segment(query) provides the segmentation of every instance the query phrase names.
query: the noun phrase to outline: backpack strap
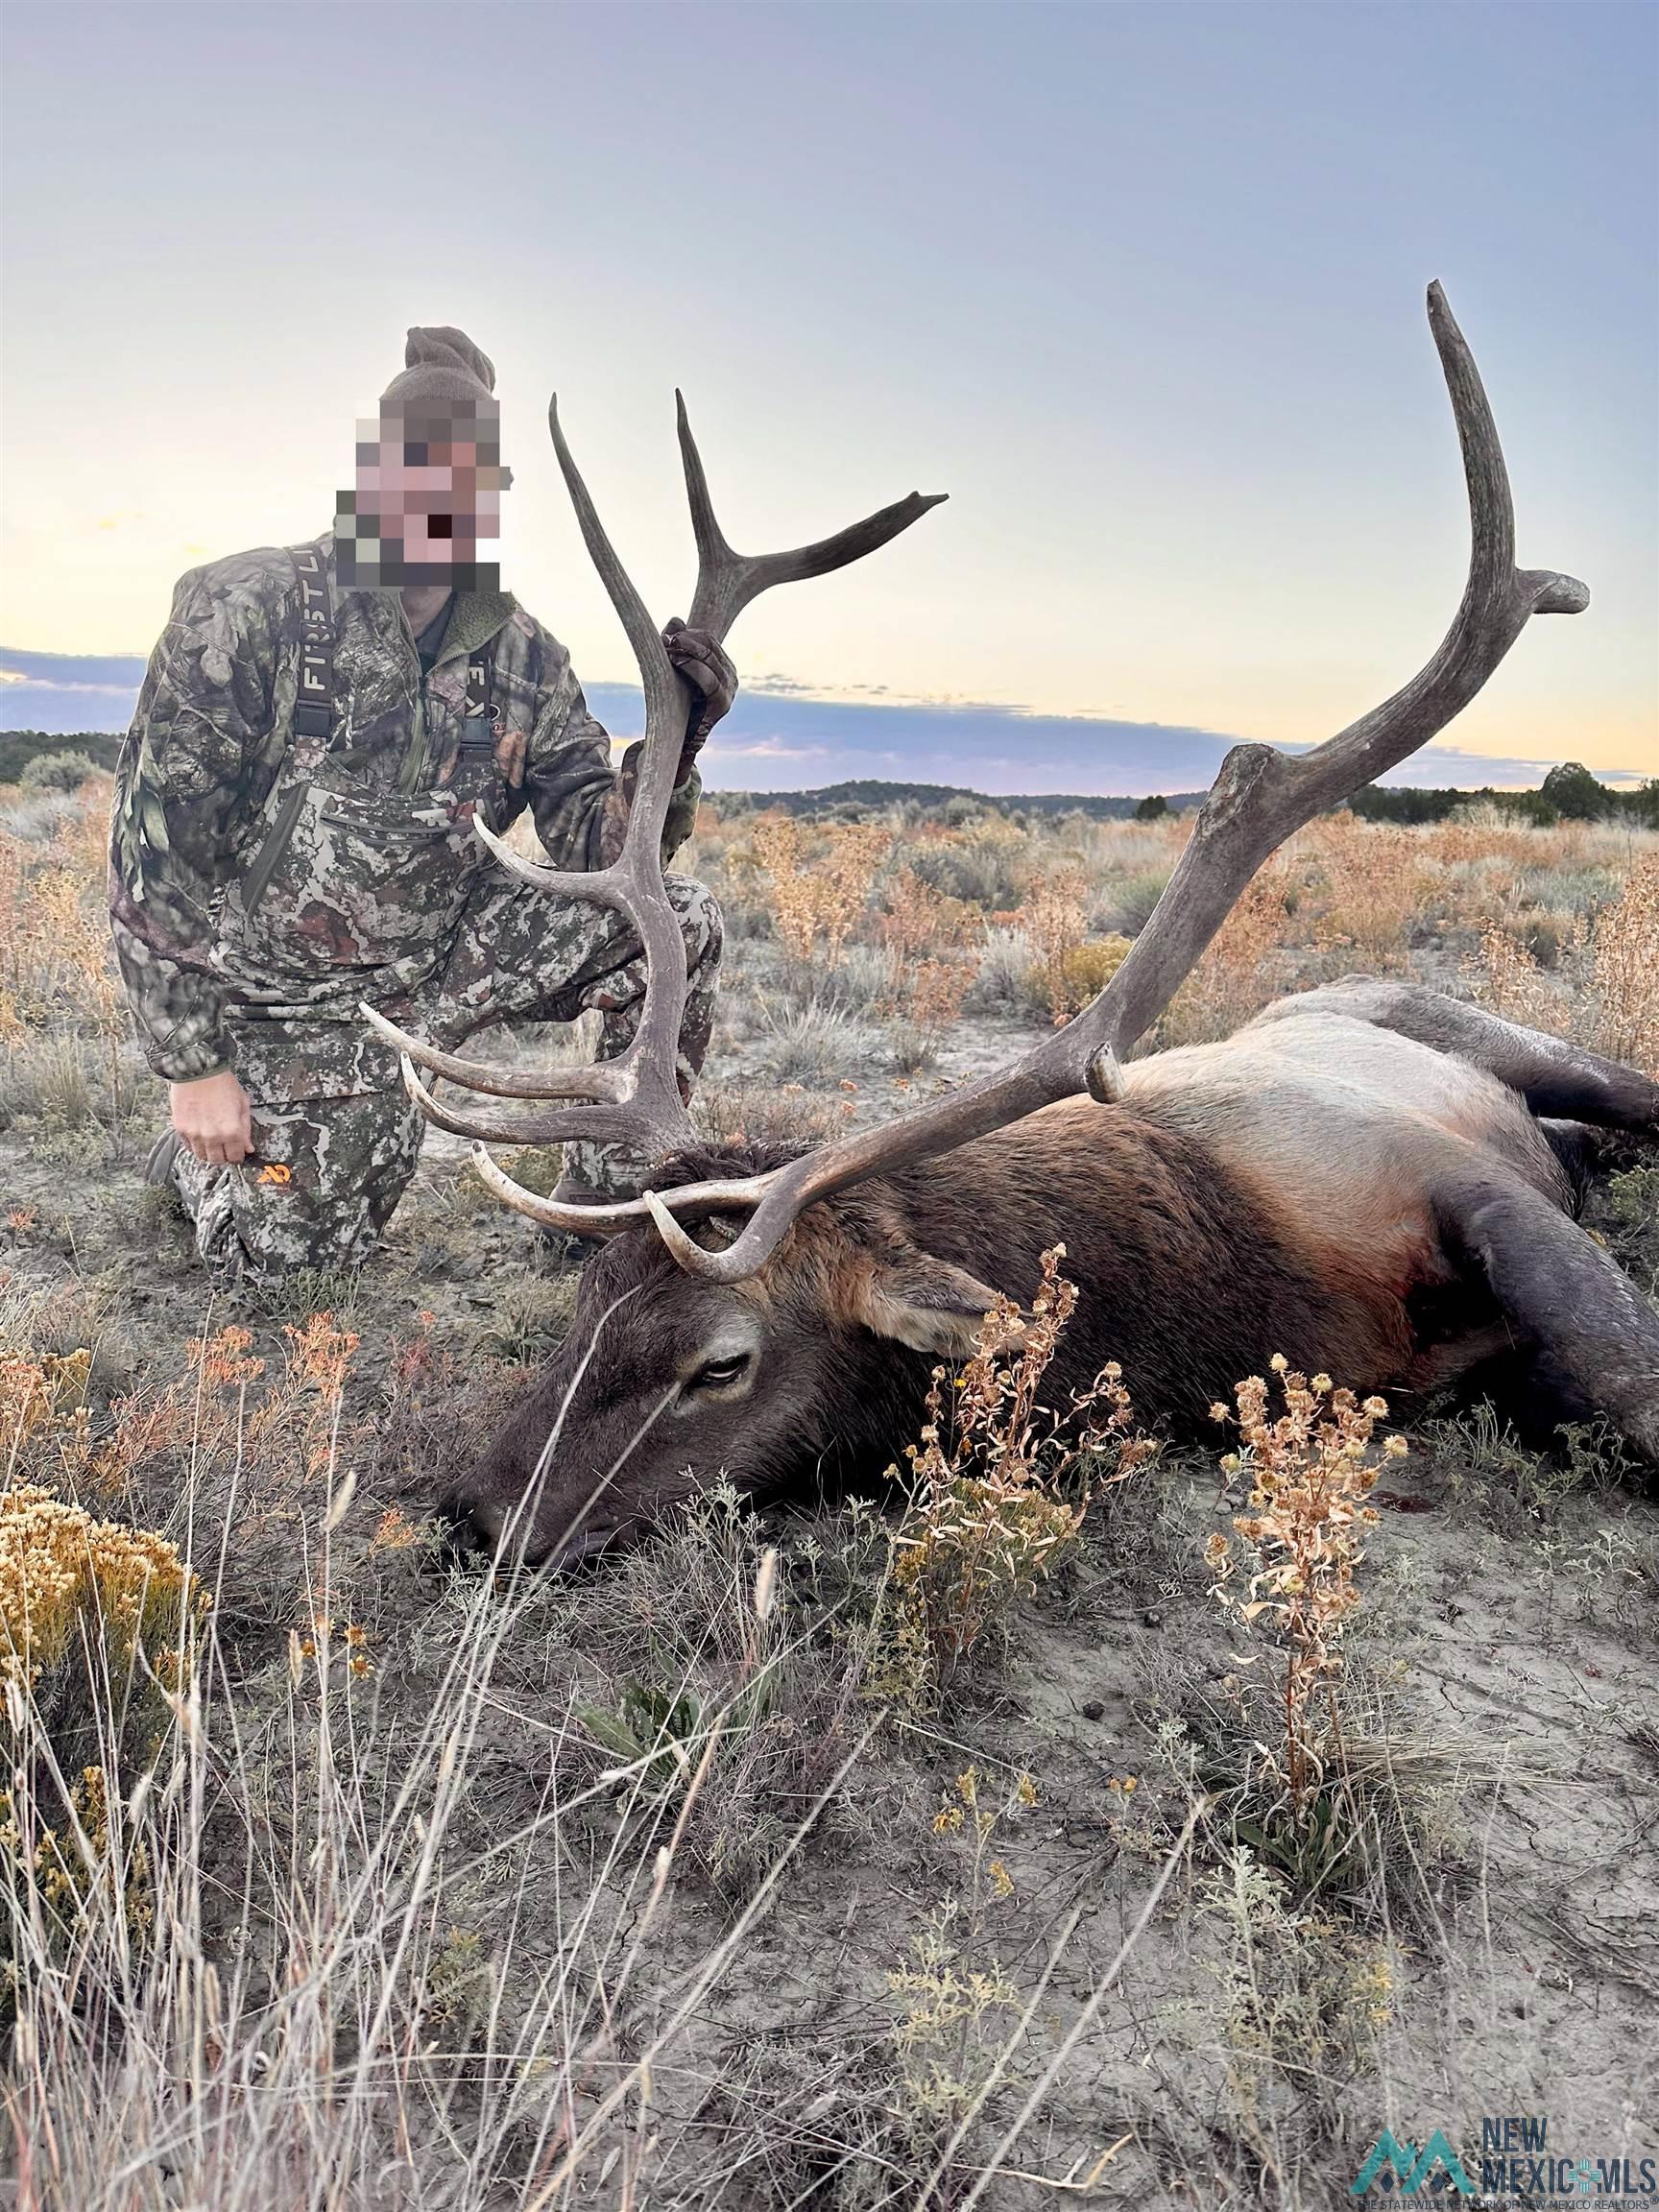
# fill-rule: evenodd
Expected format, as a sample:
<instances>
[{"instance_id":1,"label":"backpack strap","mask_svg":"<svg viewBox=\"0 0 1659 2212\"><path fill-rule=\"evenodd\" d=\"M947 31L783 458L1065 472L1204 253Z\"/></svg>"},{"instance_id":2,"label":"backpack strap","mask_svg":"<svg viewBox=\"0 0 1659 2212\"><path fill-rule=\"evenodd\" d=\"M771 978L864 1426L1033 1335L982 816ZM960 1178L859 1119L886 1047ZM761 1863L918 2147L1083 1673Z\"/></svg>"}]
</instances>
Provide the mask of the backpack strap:
<instances>
[{"instance_id":1,"label":"backpack strap","mask_svg":"<svg viewBox=\"0 0 1659 2212\"><path fill-rule=\"evenodd\" d=\"M334 694L333 672L335 627L325 561L315 544L289 549L301 591L301 635L298 687L290 725L295 735L326 742L332 735Z\"/></svg>"},{"instance_id":2,"label":"backpack strap","mask_svg":"<svg viewBox=\"0 0 1659 2212\"><path fill-rule=\"evenodd\" d=\"M497 733L496 718L491 713L488 655L483 649L469 657L467 671L466 699L466 718L462 725L460 747L462 753L493 751Z\"/></svg>"}]
</instances>

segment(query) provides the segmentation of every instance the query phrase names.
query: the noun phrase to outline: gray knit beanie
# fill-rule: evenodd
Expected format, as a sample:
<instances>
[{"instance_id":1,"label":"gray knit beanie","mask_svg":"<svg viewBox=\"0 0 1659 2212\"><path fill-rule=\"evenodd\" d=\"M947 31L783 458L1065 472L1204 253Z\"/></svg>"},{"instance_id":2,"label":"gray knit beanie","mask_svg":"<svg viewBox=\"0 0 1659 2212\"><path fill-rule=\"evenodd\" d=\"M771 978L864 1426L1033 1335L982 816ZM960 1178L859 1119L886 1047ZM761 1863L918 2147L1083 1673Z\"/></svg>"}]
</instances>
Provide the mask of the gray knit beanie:
<instances>
[{"instance_id":1,"label":"gray knit beanie","mask_svg":"<svg viewBox=\"0 0 1659 2212\"><path fill-rule=\"evenodd\" d=\"M473 400L483 417L495 414L493 364L465 333L451 326L413 326L408 329L404 368L390 383L381 397L381 413L393 410L405 417L418 412L425 401Z\"/></svg>"}]
</instances>

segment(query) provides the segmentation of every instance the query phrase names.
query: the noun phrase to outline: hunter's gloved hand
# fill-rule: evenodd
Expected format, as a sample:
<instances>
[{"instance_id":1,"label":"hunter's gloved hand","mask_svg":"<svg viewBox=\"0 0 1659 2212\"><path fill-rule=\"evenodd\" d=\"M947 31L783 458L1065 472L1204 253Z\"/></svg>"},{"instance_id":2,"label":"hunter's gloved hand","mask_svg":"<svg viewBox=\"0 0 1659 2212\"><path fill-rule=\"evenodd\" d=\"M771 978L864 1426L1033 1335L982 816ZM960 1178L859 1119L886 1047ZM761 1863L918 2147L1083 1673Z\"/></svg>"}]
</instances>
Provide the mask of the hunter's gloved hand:
<instances>
[{"instance_id":1,"label":"hunter's gloved hand","mask_svg":"<svg viewBox=\"0 0 1659 2212\"><path fill-rule=\"evenodd\" d=\"M195 1159L205 1164L238 1164L253 1150L250 1097L233 1071L224 1070L205 1078L170 1084L171 1120L176 1131Z\"/></svg>"},{"instance_id":2,"label":"hunter's gloved hand","mask_svg":"<svg viewBox=\"0 0 1659 2212\"><path fill-rule=\"evenodd\" d=\"M680 780L684 781L713 726L729 711L738 688L738 677L732 660L708 631L688 628L682 618L673 617L664 625L661 638L676 670L702 698L702 710L687 733L682 757Z\"/></svg>"}]
</instances>

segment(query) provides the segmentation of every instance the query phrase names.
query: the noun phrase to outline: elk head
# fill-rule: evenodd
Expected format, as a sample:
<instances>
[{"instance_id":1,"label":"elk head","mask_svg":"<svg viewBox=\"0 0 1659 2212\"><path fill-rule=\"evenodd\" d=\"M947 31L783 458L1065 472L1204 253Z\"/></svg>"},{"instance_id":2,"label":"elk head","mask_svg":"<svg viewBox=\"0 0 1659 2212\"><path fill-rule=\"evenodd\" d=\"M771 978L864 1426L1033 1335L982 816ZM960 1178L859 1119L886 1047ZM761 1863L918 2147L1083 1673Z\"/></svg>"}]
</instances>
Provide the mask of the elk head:
<instances>
[{"instance_id":1,"label":"elk head","mask_svg":"<svg viewBox=\"0 0 1659 2212\"><path fill-rule=\"evenodd\" d=\"M610 869L572 875L519 859L478 822L474 829L507 869L552 894L615 905L633 920L646 950L649 992L635 1040L619 1058L577 1070L518 1076L439 1052L365 1007L366 1017L399 1049L409 1093L437 1125L474 1137L477 1170L501 1200L548 1226L616 1239L587 1270L568 1351L484 1462L490 1494L476 1505L487 1534L504 1519L515 1483L535 1494L524 1553L564 1557L591 1545L583 1529L622 1534L645 1523L665 1499L727 1468L757 1491L792 1456L786 1438L790 1400L838 1358L835 1313L813 1306L815 1270L796 1263L806 1209L1085 1091L1106 1104L1119 1096L1118 1057L1158 1019L1258 869L1288 835L1428 743L1478 693L1534 613L1581 612L1589 592L1575 578L1516 568L1511 492L1489 405L1468 348L1436 283L1427 306L1458 432L1471 511L1471 565L1449 634L1424 668L1387 701L1300 757L1251 744L1229 751L1166 891L1122 964L1094 1003L1013 1064L904 1118L771 1164L723 1161L686 1171L697 1142L677 1087L674 1053L685 990L683 940L661 880L660 847L689 703L644 608L607 540L550 408L552 438L587 541L640 662L646 704L646 745L623 853ZM721 536L682 402L678 425L700 560L689 620L724 637L743 606L772 584L826 572L883 544L937 501L914 494L823 542L781 555L742 557ZM620 1141L662 1164L652 1190L610 1206L566 1208L520 1188L485 1146L567 1140ZM478 1093L566 1102L541 1117L451 1110L419 1079L416 1064ZM854 1345L904 1342L866 1313L848 1324ZM575 1514L601 1474L612 1502ZM970 1274L970 1305L986 1289Z\"/></svg>"},{"instance_id":2,"label":"elk head","mask_svg":"<svg viewBox=\"0 0 1659 2212\"><path fill-rule=\"evenodd\" d=\"M881 1472L896 1437L914 1433L933 1361L969 1354L996 1292L962 1267L918 1248L884 1185L874 1184L807 1210L760 1270L728 1285L685 1271L649 1219L615 1234L584 1267L571 1332L500 1431L491 1439L445 1513L477 1548L568 1563L643 1532L715 1472L756 1500L805 1494L846 1473ZM725 1167L763 1172L782 1162L735 1151L681 1159L668 1175ZM695 1224L699 1249L719 1251L739 1226L721 1215Z\"/></svg>"}]
</instances>

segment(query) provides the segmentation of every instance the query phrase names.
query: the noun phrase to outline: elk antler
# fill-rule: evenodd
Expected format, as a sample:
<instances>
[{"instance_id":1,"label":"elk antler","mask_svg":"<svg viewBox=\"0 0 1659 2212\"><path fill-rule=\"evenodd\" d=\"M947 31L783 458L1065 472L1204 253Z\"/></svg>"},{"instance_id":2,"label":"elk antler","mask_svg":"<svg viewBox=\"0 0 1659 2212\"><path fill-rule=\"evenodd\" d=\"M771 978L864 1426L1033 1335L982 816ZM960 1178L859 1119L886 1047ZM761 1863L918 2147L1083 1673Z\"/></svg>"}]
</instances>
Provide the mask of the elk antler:
<instances>
[{"instance_id":1,"label":"elk antler","mask_svg":"<svg viewBox=\"0 0 1659 2212\"><path fill-rule=\"evenodd\" d=\"M668 658L654 621L616 556L561 430L555 396L547 411L551 436L586 543L622 623L640 668L645 703L645 737L622 849L613 864L595 872L570 872L524 860L476 819L475 832L507 870L541 891L611 906L631 920L643 946L647 974L643 1010L636 1033L621 1054L591 1066L559 1072L512 1073L447 1054L404 1032L366 1002L359 1009L380 1036L399 1050L405 1087L429 1119L452 1132L496 1142L626 1142L649 1159L665 1159L696 1139L678 1088L675 1061L687 987L684 941L662 877L660 842L679 771L688 716L701 710ZM947 496L912 493L831 537L790 551L745 557L730 547L719 527L682 397L677 392L678 432L700 565L688 622L721 639L749 601L775 585L827 573L879 548ZM523 1190L490 1161L478 1144L479 1171L504 1201L550 1224L589 1234L624 1227L644 1205L565 1208ZM515 1098L571 1101L547 1114L491 1120L443 1108L416 1074L415 1063L475 1091ZM751 1205L760 1193L746 1184L701 1186L703 1194L741 1188Z\"/></svg>"},{"instance_id":2,"label":"elk antler","mask_svg":"<svg viewBox=\"0 0 1659 2212\"><path fill-rule=\"evenodd\" d=\"M603 1234L650 1215L680 1264L711 1280L737 1281L761 1268L805 1205L898 1166L949 1149L1083 1090L1108 1103L1120 1090L1118 1055L1158 1020L1262 862L1296 830L1409 756L1444 728L1481 688L1533 613L1582 612L1590 598L1585 585L1562 574L1515 568L1512 500L1499 440L1478 371L1437 282L1428 289L1428 313L1456 421L1471 510L1471 564L1461 602L1447 637L1423 670L1383 704L1310 752L1293 757L1260 744L1229 751L1173 874L1147 923L1106 989L1069 1023L1014 1064L900 1121L828 1144L762 1176L684 1186L613 1206L581 1210L581 1222ZM720 1250L705 1250L686 1234L683 1220L715 1212L746 1212L751 1216L736 1238ZM544 1219L565 1218L543 1201L525 1207ZM486 1176L499 1191L506 1180L492 1166Z\"/></svg>"}]
</instances>

